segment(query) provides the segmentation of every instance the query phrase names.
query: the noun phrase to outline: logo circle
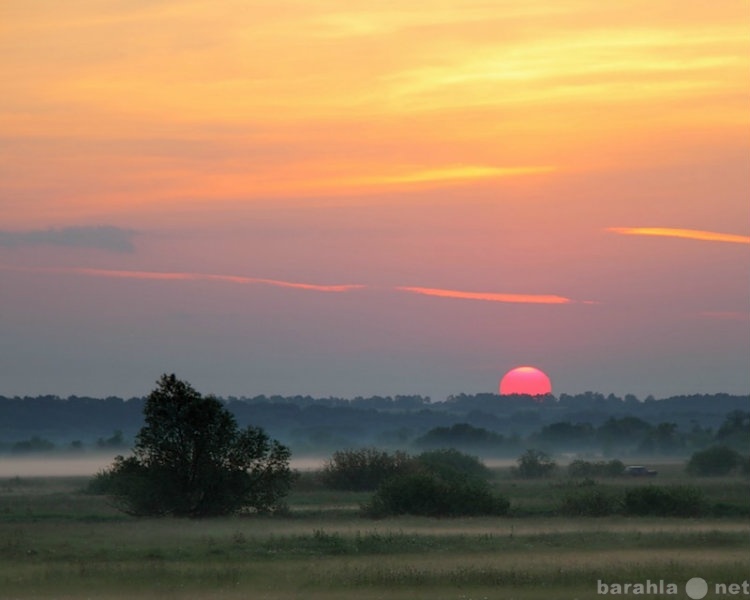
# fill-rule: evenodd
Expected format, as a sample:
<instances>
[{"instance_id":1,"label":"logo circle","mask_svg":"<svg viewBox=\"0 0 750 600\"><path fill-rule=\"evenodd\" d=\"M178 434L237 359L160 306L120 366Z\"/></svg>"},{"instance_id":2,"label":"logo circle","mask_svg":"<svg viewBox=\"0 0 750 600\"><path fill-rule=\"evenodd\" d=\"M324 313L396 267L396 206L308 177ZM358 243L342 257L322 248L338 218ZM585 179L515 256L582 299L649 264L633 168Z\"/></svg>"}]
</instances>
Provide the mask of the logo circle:
<instances>
[{"instance_id":1,"label":"logo circle","mask_svg":"<svg viewBox=\"0 0 750 600\"><path fill-rule=\"evenodd\" d=\"M699 600L705 597L708 591L708 585L705 579L698 577L694 577L687 581L685 587L685 591L688 597L693 600Z\"/></svg>"}]
</instances>

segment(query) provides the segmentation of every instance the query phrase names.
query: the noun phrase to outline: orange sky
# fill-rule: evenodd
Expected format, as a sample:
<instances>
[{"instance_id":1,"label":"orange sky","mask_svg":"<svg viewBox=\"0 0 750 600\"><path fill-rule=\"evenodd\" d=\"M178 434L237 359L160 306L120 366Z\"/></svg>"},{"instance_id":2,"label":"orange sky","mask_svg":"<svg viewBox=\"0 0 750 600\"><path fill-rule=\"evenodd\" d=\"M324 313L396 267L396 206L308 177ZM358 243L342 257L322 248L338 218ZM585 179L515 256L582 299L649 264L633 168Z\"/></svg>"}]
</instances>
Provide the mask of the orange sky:
<instances>
[{"instance_id":1,"label":"orange sky","mask_svg":"<svg viewBox=\"0 0 750 600\"><path fill-rule=\"evenodd\" d=\"M70 376L55 371L55 348L45 344L44 323L59 331L60 349L82 337L93 350L135 322L158 321L191 348L191 319L204 340L247 329L260 392L339 393L455 392L496 389L496 372L521 363L544 363L563 387L665 393L705 388L750 391L750 343L720 315L748 315L748 167L750 163L750 9L747 2L534 2L300 0L203 2L5 1L0 8L0 78L0 272L7 339L18 340L27 353L0 355L0 392L32 393L22 365L36 357L53 371L43 390L80 384L107 394L103 381L86 382L87 354L71 359ZM244 368L229 353L212 372L213 353L189 352L160 344L149 327L129 342L152 346L155 375L171 366L203 376L208 386L246 393ZM704 366L713 377L665 384L653 364L678 377ZM297 291L353 286L357 294L297 297ZM110 285L145 305L102 308L103 301L118 303ZM113 380L155 379L145 362ZM215 286L230 281L262 284L240 302L237 288ZM407 335L395 365L389 356L389 344ZM217 320L265 323L222 329ZM475 354L441 349L456 339ZM175 301L189 318L172 324ZM112 357L127 356L128 343L112 346ZM648 344L654 357L637 352L638 344ZM229 347L245 352L238 338Z\"/></svg>"},{"instance_id":2,"label":"orange sky","mask_svg":"<svg viewBox=\"0 0 750 600\"><path fill-rule=\"evenodd\" d=\"M745 3L638 2L604 7L594 2L517 3L397 2L222 2L221 7L201 2L118 3L58 2L4 2L2 25L3 79L6 83L0 122L6 143L4 195L32 196L9 212L14 223L60 219L62 202L72 223L85 219L104 201L112 211L128 212L156 205L173 206L189 195L224 200L351 193L383 187L438 186L446 181L522 176L553 170L623 169L690 160L692 152L740 151L748 125L748 9Z\"/></svg>"}]
</instances>

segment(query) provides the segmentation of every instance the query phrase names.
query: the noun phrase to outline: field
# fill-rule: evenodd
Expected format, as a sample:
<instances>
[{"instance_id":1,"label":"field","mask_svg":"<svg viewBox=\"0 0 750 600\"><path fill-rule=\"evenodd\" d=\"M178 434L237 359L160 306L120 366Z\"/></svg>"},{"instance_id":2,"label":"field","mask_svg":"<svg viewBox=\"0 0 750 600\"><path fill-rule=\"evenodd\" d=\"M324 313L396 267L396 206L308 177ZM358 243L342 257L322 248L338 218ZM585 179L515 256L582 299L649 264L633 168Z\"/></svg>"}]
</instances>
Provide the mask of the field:
<instances>
[{"instance_id":1,"label":"field","mask_svg":"<svg viewBox=\"0 0 750 600\"><path fill-rule=\"evenodd\" d=\"M750 486L747 478L685 479L677 466L660 466L659 483L688 483L702 487L709 500L738 508L733 516L696 518L583 517L571 518L554 515L563 480L529 482L511 479L499 468L495 486L512 500L511 516L497 518L432 519L411 517L372 520L359 517L358 506L368 494L334 492L320 488L309 474L301 478L289 499L289 513L282 516L251 516L200 520L136 519L117 513L104 498L81 493L86 477L3 478L0 482L0 599L167 599L418 598L464 600L474 599L601 598L599 583L632 583L677 584L678 597L685 598L685 581L700 576L709 582L708 598L715 598L715 583L742 584L750 572ZM623 478L607 486L637 486L652 482ZM645 593L636 598L661 598L667 594Z\"/></svg>"}]
</instances>

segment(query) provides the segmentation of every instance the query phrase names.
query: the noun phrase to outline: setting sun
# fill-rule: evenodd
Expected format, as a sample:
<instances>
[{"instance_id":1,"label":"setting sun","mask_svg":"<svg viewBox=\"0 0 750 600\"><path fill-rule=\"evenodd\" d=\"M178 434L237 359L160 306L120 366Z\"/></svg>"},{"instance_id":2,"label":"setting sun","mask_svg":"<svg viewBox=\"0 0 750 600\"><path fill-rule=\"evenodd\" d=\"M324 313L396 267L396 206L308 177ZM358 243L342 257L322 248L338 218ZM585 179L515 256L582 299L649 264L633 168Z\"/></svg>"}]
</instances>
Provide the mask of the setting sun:
<instances>
[{"instance_id":1,"label":"setting sun","mask_svg":"<svg viewBox=\"0 0 750 600\"><path fill-rule=\"evenodd\" d=\"M550 394L552 390L550 378L542 370L529 366L521 366L511 370L504 375L500 383L499 391L501 395L518 394L536 396Z\"/></svg>"}]
</instances>

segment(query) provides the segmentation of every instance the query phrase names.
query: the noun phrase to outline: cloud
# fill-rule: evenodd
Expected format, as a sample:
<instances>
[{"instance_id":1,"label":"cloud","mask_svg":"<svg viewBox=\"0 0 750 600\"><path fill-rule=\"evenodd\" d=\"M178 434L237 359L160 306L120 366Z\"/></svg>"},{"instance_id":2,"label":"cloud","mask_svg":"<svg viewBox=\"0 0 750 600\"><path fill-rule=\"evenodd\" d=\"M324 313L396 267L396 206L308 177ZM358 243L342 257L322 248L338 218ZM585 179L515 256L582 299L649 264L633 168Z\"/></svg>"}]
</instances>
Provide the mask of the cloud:
<instances>
[{"instance_id":1,"label":"cloud","mask_svg":"<svg viewBox=\"0 0 750 600\"><path fill-rule=\"evenodd\" d=\"M557 167L545 165L535 166L499 167L480 165L460 165L393 174L371 175L341 180L337 182L352 185L376 185L415 184L441 182L462 181L478 179L498 178L548 173L556 171Z\"/></svg>"},{"instance_id":2,"label":"cloud","mask_svg":"<svg viewBox=\"0 0 750 600\"><path fill-rule=\"evenodd\" d=\"M0 247L37 246L57 246L77 248L92 248L123 253L133 252L135 248L132 240L136 233L135 231L112 226L73 226L61 228L51 228L43 230L15 231L0 231Z\"/></svg>"},{"instance_id":3,"label":"cloud","mask_svg":"<svg viewBox=\"0 0 750 600\"><path fill-rule=\"evenodd\" d=\"M575 301L569 298L557 295L525 294L498 293L488 292L473 292L435 288L415 287L396 287L397 290L411 293L444 298L486 301L492 302L509 303L548 304L565 304L574 303Z\"/></svg>"},{"instance_id":4,"label":"cloud","mask_svg":"<svg viewBox=\"0 0 750 600\"><path fill-rule=\"evenodd\" d=\"M167 272L118 270L87 268L51 268L13 267L0 265L0 269L7 270L30 272L57 273L65 273L78 275L124 279L156 280L167 281L215 281L239 284L257 284L323 292L344 292L366 287L358 284L343 284L325 285L232 275L211 274L187 272Z\"/></svg>"},{"instance_id":5,"label":"cloud","mask_svg":"<svg viewBox=\"0 0 750 600\"><path fill-rule=\"evenodd\" d=\"M18 267L0 264L0 270L43 273L59 273L105 278L169 281L212 281L244 285L253 284L322 292L333 292L338 293L364 289L371 286L360 284L318 284L234 275L212 274L204 273L120 270L77 267L70 268L46 267ZM578 301L560 295L496 293L492 292L475 292L411 286L396 286L394 290L410 293L436 297L469 300L474 300L505 303L530 304L599 304L595 301Z\"/></svg>"},{"instance_id":6,"label":"cloud","mask_svg":"<svg viewBox=\"0 0 750 600\"><path fill-rule=\"evenodd\" d=\"M657 236L668 237L672 237L695 240L745 244L750 244L750 236L720 233L710 231L686 229L674 228L652 227L610 227L605 229L607 231L623 235Z\"/></svg>"}]
</instances>

